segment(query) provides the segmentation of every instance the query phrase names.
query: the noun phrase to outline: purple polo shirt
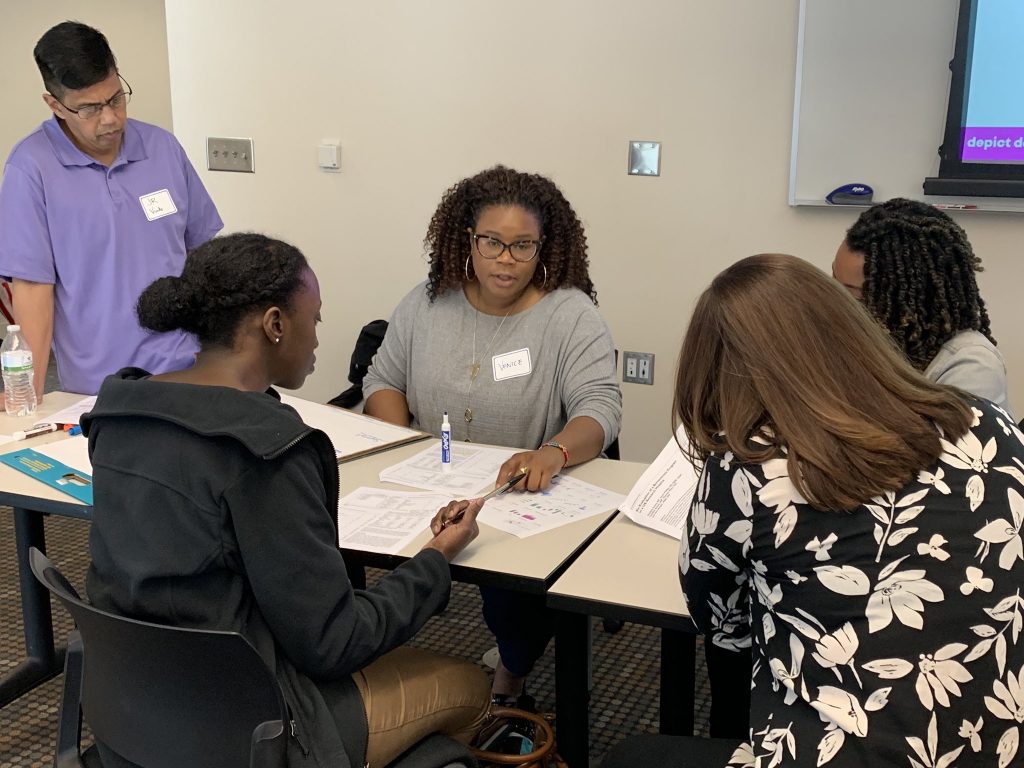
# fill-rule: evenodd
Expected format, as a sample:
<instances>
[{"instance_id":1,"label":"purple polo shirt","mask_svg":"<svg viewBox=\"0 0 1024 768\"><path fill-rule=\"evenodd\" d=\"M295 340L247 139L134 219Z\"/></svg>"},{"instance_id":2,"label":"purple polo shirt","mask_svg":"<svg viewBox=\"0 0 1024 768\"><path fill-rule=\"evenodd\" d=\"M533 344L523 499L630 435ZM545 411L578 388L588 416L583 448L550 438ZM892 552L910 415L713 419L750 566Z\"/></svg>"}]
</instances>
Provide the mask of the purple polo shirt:
<instances>
[{"instance_id":1,"label":"purple polo shirt","mask_svg":"<svg viewBox=\"0 0 1024 768\"><path fill-rule=\"evenodd\" d=\"M157 278L182 273L186 252L212 238L224 225L215 207L176 137L159 127L128 119L119 155L109 169L76 148L53 117L18 143L8 158L0 188L0 276L54 285L55 303L53 346L62 389L85 394L96 393L104 377L130 365L155 373L190 367L198 347L194 338L182 332L155 334L140 328L134 309L140 293Z\"/></svg>"}]
</instances>

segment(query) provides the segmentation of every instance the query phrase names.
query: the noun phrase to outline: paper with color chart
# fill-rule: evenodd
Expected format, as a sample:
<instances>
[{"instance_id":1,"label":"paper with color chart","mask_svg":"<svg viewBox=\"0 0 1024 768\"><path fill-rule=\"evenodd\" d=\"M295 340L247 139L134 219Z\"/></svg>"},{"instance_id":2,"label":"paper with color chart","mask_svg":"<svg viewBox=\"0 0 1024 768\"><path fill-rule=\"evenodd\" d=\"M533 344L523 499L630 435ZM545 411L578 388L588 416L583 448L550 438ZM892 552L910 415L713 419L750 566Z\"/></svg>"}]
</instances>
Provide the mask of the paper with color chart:
<instances>
[{"instance_id":1,"label":"paper with color chart","mask_svg":"<svg viewBox=\"0 0 1024 768\"><path fill-rule=\"evenodd\" d=\"M396 491L361 487L341 498L338 505L338 547L389 554L397 554L422 532L429 528L430 521L438 510L450 502L451 498L448 494Z\"/></svg>"},{"instance_id":2,"label":"paper with color chart","mask_svg":"<svg viewBox=\"0 0 1024 768\"><path fill-rule=\"evenodd\" d=\"M535 493L510 491L486 502L478 517L478 521L522 538L545 532L594 515L612 512L618 507L625 497L619 494L569 476L556 476L547 490Z\"/></svg>"},{"instance_id":3,"label":"paper with color chart","mask_svg":"<svg viewBox=\"0 0 1024 768\"><path fill-rule=\"evenodd\" d=\"M511 449L496 448L463 443L453 443L451 447L451 469L442 470L440 458L440 445L434 442L430 447L408 459L385 469L379 475L379 480L422 489L450 494L448 500L459 498L471 498L493 489L501 464L518 451Z\"/></svg>"},{"instance_id":4,"label":"paper with color chart","mask_svg":"<svg viewBox=\"0 0 1024 768\"><path fill-rule=\"evenodd\" d=\"M636 523L681 540L690 508L699 479L699 473L694 469L673 437L636 483L619 509ZM679 440L685 445L686 438L681 427L678 433Z\"/></svg>"},{"instance_id":5,"label":"paper with color chart","mask_svg":"<svg viewBox=\"0 0 1024 768\"><path fill-rule=\"evenodd\" d=\"M332 442L339 462L361 457L384 449L429 438L427 434L419 431L387 423L378 419L333 406L310 402L293 396L281 395L281 401L295 409L305 423L326 433Z\"/></svg>"}]
</instances>

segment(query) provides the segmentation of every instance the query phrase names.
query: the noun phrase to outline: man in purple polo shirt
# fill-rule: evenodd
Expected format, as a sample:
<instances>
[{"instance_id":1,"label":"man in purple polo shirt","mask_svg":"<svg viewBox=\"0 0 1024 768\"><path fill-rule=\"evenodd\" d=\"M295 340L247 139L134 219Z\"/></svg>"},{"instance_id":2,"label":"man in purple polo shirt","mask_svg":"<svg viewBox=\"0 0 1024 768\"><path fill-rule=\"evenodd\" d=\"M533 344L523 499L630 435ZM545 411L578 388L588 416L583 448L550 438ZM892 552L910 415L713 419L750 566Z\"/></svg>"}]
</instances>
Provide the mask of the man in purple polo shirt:
<instances>
[{"instance_id":1,"label":"man in purple polo shirt","mask_svg":"<svg viewBox=\"0 0 1024 768\"><path fill-rule=\"evenodd\" d=\"M96 394L104 377L130 364L157 373L190 365L199 346L185 333L153 334L139 327L134 308L141 291L160 276L181 274L186 252L213 237L224 226L214 205L176 138L162 128L126 118L132 89L120 75L106 38L97 30L76 22L64 22L45 32L33 52L47 92L42 96L54 115L15 146L7 161L0 190L0 274L12 281L15 316L35 356L35 387L41 399L50 348L52 344L62 389L85 394Z\"/></svg>"}]
</instances>

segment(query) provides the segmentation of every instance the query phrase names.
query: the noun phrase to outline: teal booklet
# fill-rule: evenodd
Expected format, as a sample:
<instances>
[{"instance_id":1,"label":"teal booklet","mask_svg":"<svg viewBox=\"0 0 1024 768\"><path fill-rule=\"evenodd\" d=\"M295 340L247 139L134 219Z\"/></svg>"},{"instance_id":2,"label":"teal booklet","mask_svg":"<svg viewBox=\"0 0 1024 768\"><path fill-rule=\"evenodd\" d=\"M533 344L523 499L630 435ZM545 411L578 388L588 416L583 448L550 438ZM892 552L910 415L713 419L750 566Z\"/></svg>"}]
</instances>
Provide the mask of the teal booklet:
<instances>
[{"instance_id":1,"label":"teal booklet","mask_svg":"<svg viewBox=\"0 0 1024 768\"><path fill-rule=\"evenodd\" d=\"M0 455L0 461L89 505L93 505L93 492L91 476L83 473L33 450L28 448Z\"/></svg>"}]
</instances>

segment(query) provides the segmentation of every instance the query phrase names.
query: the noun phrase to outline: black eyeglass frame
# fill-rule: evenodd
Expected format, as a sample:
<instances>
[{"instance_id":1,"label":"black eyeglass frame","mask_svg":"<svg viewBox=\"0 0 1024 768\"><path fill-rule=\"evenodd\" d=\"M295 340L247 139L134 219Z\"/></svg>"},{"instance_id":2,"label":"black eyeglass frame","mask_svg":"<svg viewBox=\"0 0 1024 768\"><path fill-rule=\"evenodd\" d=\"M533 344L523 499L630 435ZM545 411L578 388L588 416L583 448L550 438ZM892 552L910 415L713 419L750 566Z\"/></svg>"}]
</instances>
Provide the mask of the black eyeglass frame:
<instances>
[{"instance_id":1,"label":"black eyeglass frame","mask_svg":"<svg viewBox=\"0 0 1024 768\"><path fill-rule=\"evenodd\" d=\"M102 114L103 108L108 106L112 109L119 109L121 106L115 107L111 102L123 97L125 104L129 103L133 92L132 88L126 79L118 72L118 78L124 85L127 90L123 89L109 99L101 103L84 105L76 109L71 108L66 105L54 94L51 91L50 94L64 109L73 114L80 119L87 120ZM94 114L90 114L84 117L80 113L84 110L92 110L94 109L98 110Z\"/></svg>"},{"instance_id":2,"label":"black eyeglass frame","mask_svg":"<svg viewBox=\"0 0 1024 768\"><path fill-rule=\"evenodd\" d=\"M490 260L495 260L501 257L506 250L516 263L529 263L538 257L544 242L543 238L539 240L517 240L512 243L507 243L495 237L489 235L473 233L472 237L476 251L482 258ZM480 239L484 239L500 243L503 247L501 251L494 256L488 256L482 253L479 244ZM533 254L530 258L524 260L517 257L511 247L521 243L529 243L535 246L535 250Z\"/></svg>"}]
</instances>

